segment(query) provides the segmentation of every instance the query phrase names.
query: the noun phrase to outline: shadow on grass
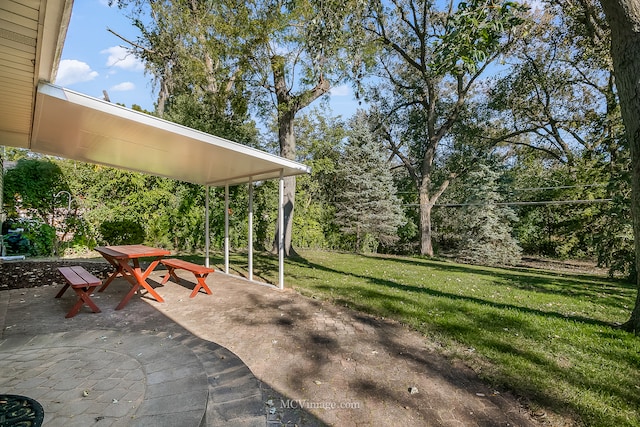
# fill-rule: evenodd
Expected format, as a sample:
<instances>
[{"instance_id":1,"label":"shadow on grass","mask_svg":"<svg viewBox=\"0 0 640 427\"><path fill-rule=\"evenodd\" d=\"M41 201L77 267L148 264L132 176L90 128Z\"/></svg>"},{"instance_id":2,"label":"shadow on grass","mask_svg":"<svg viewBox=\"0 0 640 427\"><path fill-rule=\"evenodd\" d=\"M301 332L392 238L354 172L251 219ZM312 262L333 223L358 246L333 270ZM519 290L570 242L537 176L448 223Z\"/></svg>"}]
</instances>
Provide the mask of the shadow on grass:
<instances>
[{"instance_id":1,"label":"shadow on grass","mask_svg":"<svg viewBox=\"0 0 640 427\"><path fill-rule=\"evenodd\" d=\"M599 320L583 316L569 315L552 311L543 310L511 304L497 302L472 296L455 294L424 287L414 286L404 284L393 281L370 276L356 274L346 271L342 271L308 261L302 258L295 260L290 260L289 263L299 263L299 265L308 267L339 275L349 276L366 281L374 285L391 288L410 293L417 293L457 301L464 301L491 307L502 310L508 309L513 310L518 310L527 313L547 317L551 317L566 320L571 320L588 324L602 326L613 327L613 324ZM458 269L458 271L478 274L475 269L467 270L463 267L452 266ZM514 275L508 275L510 280L514 280L520 276ZM386 294L380 294L377 298L391 298ZM439 268L445 269L445 265ZM488 271L483 274L490 274ZM326 286L325 289L331 288ZM560 290L558 293L563 294Z\"/></svg>"},{"instance_id":2,"label":"shadow on grass","mask_svg":"<svg viewBox=\"0 0 640 427\"><path fill-rule=\"evenodd\" d=\"M575 297L595 297L602 298L602 292L607 290L608 296L604 301L617 305L635 295L636 285L621 280L581 274L570 275L539 270L510 268L508 273L504 268L496 268L456 264L419 258L410 259L394 257L361 255L366 258L405 264L413 266L420 265L431 269L453 273L472 274L491 277L495 283L513 287L518 289ZM619 291L621 295L610 295L611 290Z\"/></svg>"}]
</instances>

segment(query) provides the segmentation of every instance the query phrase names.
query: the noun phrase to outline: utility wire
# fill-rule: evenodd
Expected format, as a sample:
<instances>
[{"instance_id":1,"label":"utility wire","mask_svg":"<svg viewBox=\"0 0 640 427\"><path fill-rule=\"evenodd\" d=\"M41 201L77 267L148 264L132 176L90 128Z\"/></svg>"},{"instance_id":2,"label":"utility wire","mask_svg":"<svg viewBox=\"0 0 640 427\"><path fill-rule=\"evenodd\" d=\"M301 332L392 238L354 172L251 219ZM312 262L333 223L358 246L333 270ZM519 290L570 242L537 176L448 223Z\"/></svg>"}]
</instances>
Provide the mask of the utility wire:
<instances>
[{"instance_id":1,"label":"utility wire","mask_svg":"<svg viewBox=\"0 0 640 427\"><path fill-rule=\"evenodd\" d=\"M527 191L548 190L561 189L580 188L595 187L599 187L606 186L606 183L599 183L595 184L574 185L560 186L541 187L521 188L516 188L510 190L512 191Z\"/></svg>"},{"instance_id":2,"label":"utility wire","mask_svg":"<svg viewBox=\"0 0 640 427\"><path fill-rule=\"evenodd\" d=\"M613 199L609 198L607 199L577 200L562 200L556 201L552 200L546 201L530 201L508 202L497 202L492 204L500 206L529 205L552 205L577 204L610 203ZM436 204L432 207L455 207L478 206L486 206L490 203L461 203L457 204L453 203L448 203L444 204ZM415 203L413 204L404 204L404 206L421 206Z\"/></svg>"},{"instance_id":3,"label":"utility wire","mask_svg":"<svg viewBox=\"0 0 640 427\"><path fill-rule=\"evenodd\" d=\"M565 189L576 188L599 187L606 186L609 184L603 183L598 183L594 184L575 185L559 186L540 187L520 188L515 188L509 190L511 191L533 191L544 190ZM415 191L405 191L403 192L396 192L396 194L415 194Z\"/></svg>"}]
</instances>

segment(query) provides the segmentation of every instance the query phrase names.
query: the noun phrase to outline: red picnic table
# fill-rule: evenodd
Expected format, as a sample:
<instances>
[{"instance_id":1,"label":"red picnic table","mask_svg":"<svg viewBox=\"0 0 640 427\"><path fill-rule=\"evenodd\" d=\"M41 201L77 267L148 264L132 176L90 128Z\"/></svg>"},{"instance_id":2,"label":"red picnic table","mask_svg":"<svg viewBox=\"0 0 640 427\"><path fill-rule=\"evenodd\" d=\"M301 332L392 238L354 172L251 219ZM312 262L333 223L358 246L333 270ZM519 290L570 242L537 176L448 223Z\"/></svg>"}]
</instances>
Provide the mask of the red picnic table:
<instances>
[{"instance_id":1,"label":"red picnic table","mask_svg":"<svg viewBox=\"0 0 640 427\"><path fill-rule=\"evenodd\" d=\"M98 291L103 292L113 280L119 275L123 276L132 286L131 290L128 292L115 309L118 310L124 308L133 295L142 287L148 291L158 302L164 302L163 298L153 289L146 280L149 275L156 267L162 258L170 254L168 250L141 245L121 245L117 246L104 246L95 248L108 262L116 268L116 271L109 277ZM143 272L139 262L139 258L154 258L148 267Z\"/></svg>"}]
</instances>

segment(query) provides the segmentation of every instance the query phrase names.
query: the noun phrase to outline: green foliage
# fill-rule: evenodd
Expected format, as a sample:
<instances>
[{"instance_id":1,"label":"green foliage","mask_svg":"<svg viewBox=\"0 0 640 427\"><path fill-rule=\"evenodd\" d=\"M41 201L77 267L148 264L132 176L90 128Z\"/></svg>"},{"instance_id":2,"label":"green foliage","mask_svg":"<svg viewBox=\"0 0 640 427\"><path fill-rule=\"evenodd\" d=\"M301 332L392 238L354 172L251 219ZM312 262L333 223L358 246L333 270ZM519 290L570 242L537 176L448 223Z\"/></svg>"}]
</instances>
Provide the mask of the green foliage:
<instances>
[{"instance_id":1,"label":"green foliage","mask_svg":"<svg viewBox=\"0 0 640 427\"><path fill-rule=\"evenodd\" d=\"M280 155L289 159L296 159L295 118L298 113L318 99L326 95L333 86L343 81L353 61L347 48L351 33L346 26L363 3L358 1L312 0L292 0L284 3L258 0L246 2L223 1L215 2L202 2L122 0L116 3L127 11L141 35L132 50L147 64L147 68L159 82L158 114L172 120L243 142L248 142L245 134L255 131L247 113L251 109L267 121L277 118ZM295 212L295 179L286 179L284 194L291 213ZM292 214L285 215L285 253L290 254Z\"/></svg>"},{"instance_id":2,"label":"green foliage","mask_svg":"<svg viewBox=\"0 0 640 427\"><path fill-rule=\"evenodd\" d=\"M299 204L298 213L294 219L294 230L292 234L293 243L294 247L303 248L323 249L328 247L324 231L325 231L323 223L323 212L319 204L308 205L301 213Z\"/></svg>"},{"instance_id":3,"label":"green foliage","mask_svg":"<svg viewBox=\"0 0 640 427\"><path fill-rule=\"evenodd\" d=\"M344 124L340 118L332 117L317 108L297 119L296 130L296 137L298 158L311 167L311 175L298 177L296 186L297 212L293 225L292 242L295 247L308 248L342 248L342 235L334 220L335 209L333 203L336 193L336 168L340 161L340 154L339 147L348 134Z\"/></svg>"},{"instance_id":4,"label":"green foliage","mask_svg":"<svg viewBox=\"0 0 640 427\"><path fill-rule=\"evenodd\" d=\"M479 169L469 174L466 183L472 194L465 201L467 205L462 208L462 212L459 219L460 229L458 234L461 240L460 257L467 262L485 265L516 265L520 260L521 250L512 234L511 224L518 219L511 208L499 205L503 200L498 191L498 173L485 165L481 165Z\"/></svg>"},{"instance_id":5,"label":"green foliage","mask_svg":"<svg viewBox=\"0 0 640 427\"><path fill-rule=\"evenodd\" d=\"M20 158L15 167L7 171L4 178L4 195L3 199L9 211L9 216L17 217L17 211L26 211L37 217L41 221L50 225L53 219L54 197L59 191L67 189L62 171L54 161L47 159L40 159Z\"/></svg>"},{"instance_id":6,"label":"green foliage","mask_svg":"<svg viewBox=\"0 0 640 427\"><path fill-rule=\"evenodd\" d=\"M15 254L30 256L49 256L53 255L56 236L54 228L47 224L39 220L23 220L11 222L10 230L4 238L8 255ZM17 230L22 228L22 232Z\"/></svg>"},{"instance_id":7,"label":"green foliage","mask_svg":"<svg viewBox=\"0 0 640 427\"><path fill-rule=\"evenodd\" d=\"M50 256L54 254L54 246L56 238L56 232L55 228L46 223L34 222L25 226L24 236L29 240L30 244L29 255L34 256Z\"/></svg>"},{"instance_id":8,"label":"green foliage","mask_svg":"<svg viewBox=\"0 0 640 427\"><path fill-rule=\"evenodd\" d=\"M270 248L274 238L274 230L272 226L277 221L278 215L278 183L274 181L263 182L254 186L254 236L256 248L262 249ZM294 231L293 235L297 235Z\"/></svg>"},{"instance_id":9,"label":"green foliage","mask_svg":"<svg viewBox=\"0 0 640 427\"><path fill-rule=\"evenodd\" d=\"M594 213L594 218L592 230L594 247L599 265L609 268L609 276L620 275L635 283L637 279L636 264L636 256L634 244L631 208L629 202L631 194L629 151L622 151L618 158L602 165L602 169L609 172L603 175L608 178L605 189L605 194L613 200L604 205Z\"/></svg>"},{"instance_id":10,"label":"green foliage","mask_svg":"<svg viewBox=\"0 0 640 427\"><path fill-rule=\"evenodd\" d=\"M524 205L518 207L519 222L516 226L517 235L525 253L562 258L595 258L599 265L610 269L610 274L628 277L635 271L635 262L629 201L630 187L628 172L628 152L620 151L613 156L606 154L576 158L572 166L560 163L547 161L530 154L522 154L509 174L512 178L513 201L539 202L541 205ZM569 201L565 204L548 204L547 201ZM611 202L595 202L612 198ZM585 203L570 203L575 200Z\"/></svg>"},{"instance_id":11,"label":"green foliage","mask_svg":"<svg viewBox=\"0 0 640 427\"><path fill-rule=\"evenodd\" d=\"M506 34L523 23L522 12L527 8L519 3L508 1L501 1L471 0L467 2L459 2L457 10L445 18L444 34L440 36L434 51L432 69L438 74L445 74L457 69L461 73L466 72L476 74L479 65L484 63L492 53L500 50L502 41L506 38Z\"/></svg>"},{"instance_id":12,"label":"green foliage","mask_svg":"<svg viewBox=\"0 0 640 427\"><path fill-rule=\"evenodd\" d=\"M248 119L246 106L241 107L237 106L232 110L227 110L220 108L212 108L212 104L216 102L211 95L203 95L199 97L191 93L176 94L168 101L163 118L207 133L232 140L252 146L257 146L258 133L254 122Z\"/></svg>"},{"instance_id":13,"label":"green foliage","mask_svg":"<svg viewBox=\"0 0 640 427\"><path fill-rule=\"evenodd\" d=\"M115 220L113 221L105 221L100 226L100 232L105 243L105 244L112 245L141 244L145 238L145 234L141 225L136 222L129 220Z\"/></svg>"},{"instance_id":14,"label":"green foliage","mask_svg":"<svg viewBox=\"0 0 640 427\"><path fill-rule=\"evenodd\" d=\"M499 140L492 138L493 129L481 133L479 139L468 136L480 126L466 126L467 111L473 110L472 106L484 101L484 90L491 82L487 81L485 87L481 83L487 69L502 55L507 53L512 42L512 36L522 21L518 16L522 8L511 2L460 2L446 5L412 0L396 0L388 2L376 2L365 22L365 27L373 42L381 48L376 70L383 80L377 79L368 92L378 114L379 126L391 153L405 169L419 195L420 219L420 254L433 256L431 221L431 208L447 189L453 179L464 175L476 160L465 155L464 151L474 146L469 152L476 153L491 150ZM489 121L482 121L485 130Z\"/></svg>"},{"instance_id":15,"label":"green foliage","mask_svg":"<svg viewBox=\"0 0 640 427\"><path fill-rule=\"evenodd\" d=\"M612 65L606 53L609 47L607 26L599 12L599 5L589 0L579 3L558 2L547 5L545 10L532 16L532 21L526 32L516 39L511 61L510 72L503 75L495 85L489 105L493 112L508 128L503 132L519 144L538 151L537 155L556 161L571 164L586 153L594 155L621 136L620 116L616 103Z\"/></svg>"}]
</instances>

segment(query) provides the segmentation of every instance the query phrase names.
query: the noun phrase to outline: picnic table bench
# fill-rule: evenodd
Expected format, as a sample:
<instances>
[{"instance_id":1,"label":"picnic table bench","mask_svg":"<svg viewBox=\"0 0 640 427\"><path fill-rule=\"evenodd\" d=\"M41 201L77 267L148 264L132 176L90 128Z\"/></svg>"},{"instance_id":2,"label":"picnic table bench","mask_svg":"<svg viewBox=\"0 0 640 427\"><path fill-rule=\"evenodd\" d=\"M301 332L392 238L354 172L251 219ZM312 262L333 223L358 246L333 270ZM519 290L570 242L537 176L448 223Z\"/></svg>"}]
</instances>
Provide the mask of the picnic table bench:
<instances>
[{"instance_id":1,"label":"picnic table bench","mask_svg":"<svg viewBox=\"0 0 640 427\"><path fill-rule=\"evenodd\" d=\"M91 300L90 295L94 289L102 284L102 281L90 273L80 266L71 266L69 267L59 267L58 270L63 276L66 282L64 286L54 298L60 298L70 286L76 292L78 299L76 303L67 314L65 317L70 318L75 316L80 310L85 303L95 313L101 313L100 308Z\"/></svg>"},{"instance_id":2,"label":"picnic table bench","mask_svg":"<svg viewBox=\"0 0 640 427\"><path fill-rule=\"evenodd\" d=\"M175 274L175 270L182 269L192 272L197 280L197 284L190 295L190 298L194 298L198 293L201 288L204 289L207 294L211 295L212 293L208 286L206 285L205 281L208 275L216 270L212 268L206 267L201 265L178 259L162 259L160 262L167 267L169 273L165 275L161 284L166 283L172 276L178 284L179 282L179 277Z\"/></svg>"}]
</instances>

